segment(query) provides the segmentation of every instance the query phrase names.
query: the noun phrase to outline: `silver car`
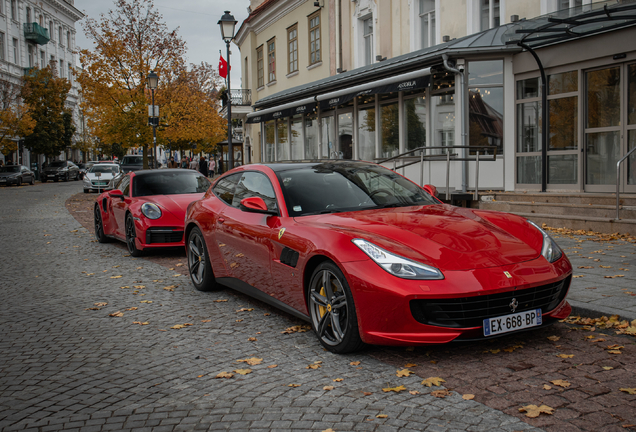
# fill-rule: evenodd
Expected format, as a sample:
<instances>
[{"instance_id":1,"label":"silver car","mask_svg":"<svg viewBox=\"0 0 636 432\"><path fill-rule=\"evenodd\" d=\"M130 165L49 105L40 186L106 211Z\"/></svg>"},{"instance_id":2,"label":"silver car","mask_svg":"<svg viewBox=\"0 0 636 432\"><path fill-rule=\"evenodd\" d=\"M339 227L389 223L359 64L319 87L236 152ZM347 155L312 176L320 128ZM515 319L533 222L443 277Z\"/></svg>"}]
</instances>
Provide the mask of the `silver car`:
<instances>
[{"instance_id":1,"label":"silver car","mask_svg":"<svg viewBox=\"0 0 636 432\"><path fill-rule=\"evenodd\" d=\"M113 178L120 174L120 165L113 163L99 163L92 166L86 173L83 179L83 187L84 193L95 191L100 192L112 188L111 183Z\"/></svg>"}]
</instances>

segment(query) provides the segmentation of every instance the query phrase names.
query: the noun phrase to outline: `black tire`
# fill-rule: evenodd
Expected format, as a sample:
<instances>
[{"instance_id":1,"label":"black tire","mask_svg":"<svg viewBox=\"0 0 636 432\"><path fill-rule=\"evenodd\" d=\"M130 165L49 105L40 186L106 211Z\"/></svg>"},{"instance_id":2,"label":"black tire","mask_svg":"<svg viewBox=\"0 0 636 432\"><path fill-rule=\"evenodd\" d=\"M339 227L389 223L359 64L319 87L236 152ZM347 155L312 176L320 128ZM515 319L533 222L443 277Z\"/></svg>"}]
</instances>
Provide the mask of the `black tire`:
<instances>
[{"instance_id":1,"label":"black tire","mask_svg":"<svg viewBox=\"0 0 636 432\"><path fill-rule=\"evenodd\" d=\"M31 176L30 185L34 185L35 184L35 180L34 176Z\"/></svg>"},{"instance_id":2,"label":"black tire","mask_svg":"<svg viewBox=\"0 0 636 432\"><path fill-rule=\"evenodd\" d=\"M46 177L43 176L40 181L42 182L40 183L46 183L47 181Z\"/></svg>"},{"instance_id":3,"label":"black tire","mask_svg":"<svg viewBox=\"0 0 636 432\"><path fill-rule=\"evenodd\" d=\"M88 189L83 189L84 194L85 193L89 193L91 191Z\"/></svg>"},{"instance_id":4,"label":"black tire","mask_svg":"<svg viewBox=\"0 0 636 432\"><path fill-rule=\"evenodd\" d=\"M95 237L99 243L108 243L110 240L104 233L102 217L101 216L101 211L99 207L99 204L95 204L94 211L94 217Z\"/></svg>"},{"instance_id":5,"label":"black tire","mask_svg":"<svg viewBox=\"0 0 636 432\"><path fill-rule=\"evenodd\" d=\"M74 180L75 181L76 181L80 180L80 176L79 172L78 172L75 177Z\"/></svg>"},{"instance_id":6,"label":"black tire","mask_svg":"<svg viewBox=\"0 0 636 432\"><path fill-rule=\"evenodd\" d=\"M357 322L357 316L354 301L346 279L340 269L332 261L325 261L315 269L310 280L308 297L310 315L313 327L322 345L328 350L335 353L342 354L360 350L364 345L359 333Z\"/></svg>"},{"instance_id":7,"label":"black tire","mask_svg":"<svg viewBox=\"0 0 636 432\"><path fill-rule=\"evenodd\" d=\"M54 182L58 182L59 181L58 177L54 177Z\"/></svg>"},{"instance_id":8,"label":"black tire","mask_svg":"<svg viewBox=\"0 0 636 432\"><path fill-rule=\"evenodd\" d=\"M64 178L64 181L67 182L70 180L70 174L67 173Z\"/></svg>"},{"instance_id":9,"label":"black tire","mask_svg":"<svg viewBox=\"0 0 636 432\"><path fill-rule=\"evenodd\" d=\"M199 228L195 226L190 233L186 242L186 251L188 264L188 268L191 279L196 289L200 291L211 291L219 289L218 284L216 283L211 264L208 257L208 253L204 238Z\"/></svg>"},{"instance_id":10,"label":"black tire","mask_svg":"<svg viewBox=\"0 0 636 432\"><path fill-rule=\"evenodd\" d=\"M17 180L17 183L16 184L18 187L22 185L22 179L20 176Z\"/></svg>"},{"instance_id":11,"label":"black tire","mask_svg":"<svg viewBox=\"0 0 636 432\"><path fill-rule=\"evenodd\" d=\"M137 249L135 242L136 236L136 229L134 224L134 220L131 214L127 214L125 225L126 238L126 242L130 255L134 257L139 257L143 255L143 250Z\"/></svg>"}]
</instances>

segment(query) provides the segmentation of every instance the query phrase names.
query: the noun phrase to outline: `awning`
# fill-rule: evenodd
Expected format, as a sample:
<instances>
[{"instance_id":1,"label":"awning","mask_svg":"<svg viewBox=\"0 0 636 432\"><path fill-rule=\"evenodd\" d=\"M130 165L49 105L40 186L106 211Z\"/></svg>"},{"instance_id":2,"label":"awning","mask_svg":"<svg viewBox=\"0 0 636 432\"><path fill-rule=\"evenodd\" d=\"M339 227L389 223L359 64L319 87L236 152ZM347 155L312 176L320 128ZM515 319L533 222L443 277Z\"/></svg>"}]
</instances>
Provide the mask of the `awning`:
<instances>
[{"instance_id":1,"label":"awning","mask_svg":"<svg viewBox=\"0 0 636 432\"><path fill-rule=\"evenodd\" d=\"M319 101L321 110L330 109L348 102L358 96L362 96L374 94L381 94L402 91L407 91L421 89L426 87L430 84L431 67L400 75L359 85L354 87L324 94L317 96L315 100Z\"/></svg>"},{"instance_id":2,"label":"awning","mask_svg":"<svg viewBox=\"0 0 636 432\"><path fill-rule=\"evenodd\" d=\"M280 118L290 117L291 116L313 112L316 108L316 104L315 99L312 97L299 101L290 103L275 107L262 110L247 114L247 119L246 123L258 123Z\"/></svg>"}]
</instances>

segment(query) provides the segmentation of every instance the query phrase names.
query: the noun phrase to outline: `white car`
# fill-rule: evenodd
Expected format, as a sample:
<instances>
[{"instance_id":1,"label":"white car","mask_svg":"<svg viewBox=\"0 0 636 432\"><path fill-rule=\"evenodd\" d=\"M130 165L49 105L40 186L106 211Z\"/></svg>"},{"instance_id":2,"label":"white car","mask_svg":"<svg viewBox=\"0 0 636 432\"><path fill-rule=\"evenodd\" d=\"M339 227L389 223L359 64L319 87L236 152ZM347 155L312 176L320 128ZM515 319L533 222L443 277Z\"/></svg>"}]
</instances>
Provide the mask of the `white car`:
<instances>
[{"instance_id":1,"label":"white car","mask_svg":"<svg viewBox=\"0 0 636 432\"><path fill-rule=\"evenodd\" d=\"M84 194L95 190L99 192L112 188L111 183L112 179L120 173L120 165L113 163L97 163L88 170L84 176L83 181L83 186Z\"/></svg>"}]
</instances>

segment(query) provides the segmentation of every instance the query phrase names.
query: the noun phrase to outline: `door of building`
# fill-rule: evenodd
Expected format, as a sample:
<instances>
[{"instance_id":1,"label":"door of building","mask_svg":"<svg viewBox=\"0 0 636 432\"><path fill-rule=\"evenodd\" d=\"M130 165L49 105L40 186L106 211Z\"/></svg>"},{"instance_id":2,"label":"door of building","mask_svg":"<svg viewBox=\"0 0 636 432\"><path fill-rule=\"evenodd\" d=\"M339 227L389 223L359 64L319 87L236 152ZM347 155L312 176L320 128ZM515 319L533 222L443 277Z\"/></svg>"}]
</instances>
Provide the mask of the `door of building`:
<instances>
[{"instance_id":1,"label":"door of building","mask_svg":"<svg viewBox=\"0 0 636 432\"><path fill-rule=\"evenodd\" d=\"M338 158L347 159L349 160L353 158L353 110L349 110L345 112L339 111L338 118L338 146L337 150L338 154Z\"/></svg>"}]
</instances>

